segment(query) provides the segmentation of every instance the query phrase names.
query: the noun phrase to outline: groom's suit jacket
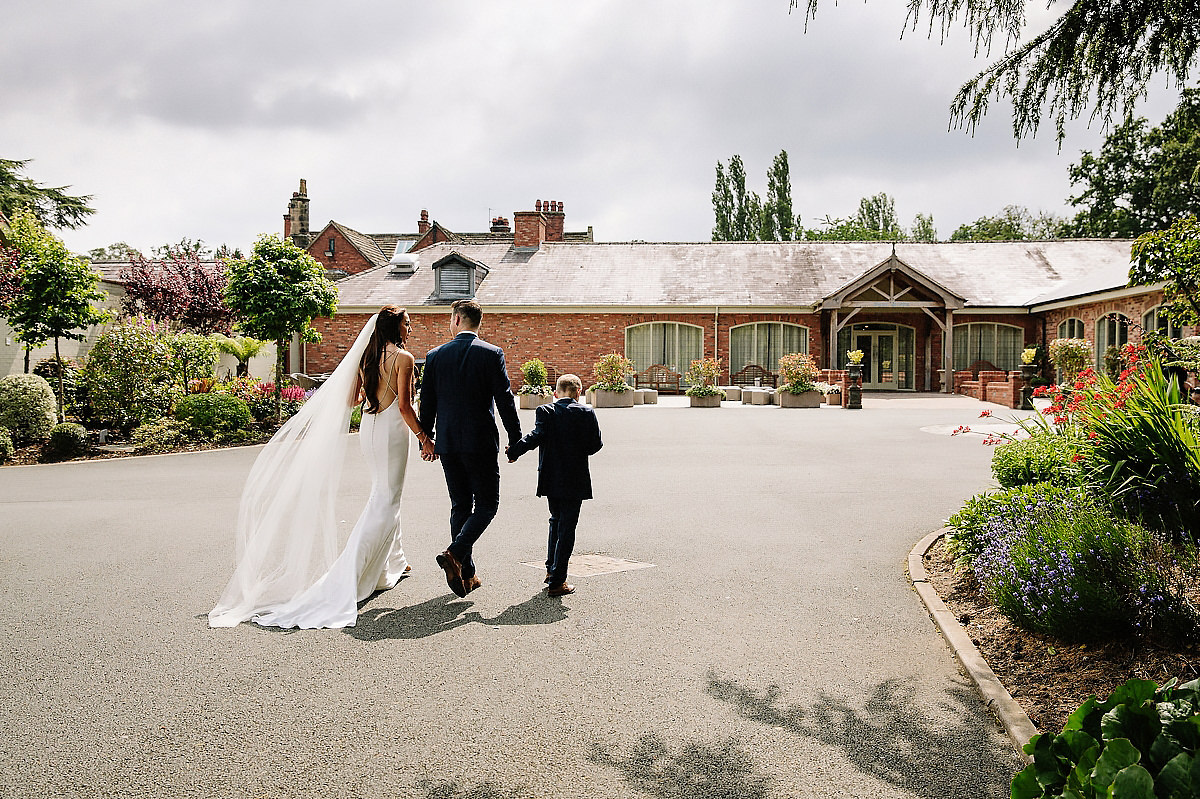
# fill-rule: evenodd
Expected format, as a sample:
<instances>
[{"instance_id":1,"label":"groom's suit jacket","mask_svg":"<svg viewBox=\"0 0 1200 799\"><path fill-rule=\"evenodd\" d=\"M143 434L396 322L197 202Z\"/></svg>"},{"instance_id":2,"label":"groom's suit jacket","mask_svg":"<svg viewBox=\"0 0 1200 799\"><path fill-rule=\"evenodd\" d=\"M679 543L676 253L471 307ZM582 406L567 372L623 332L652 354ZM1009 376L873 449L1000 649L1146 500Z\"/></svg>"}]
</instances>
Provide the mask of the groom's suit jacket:
<instances>
[{"instance_id":1,"label":"groom's suit jacket","mask_svg":"<svg viewBox=\"0 0 1200 799\"><path fill-rule=\"evenodd\" d=\"M475 333L463 332L450 341L427 353L421 384L419 419L422 428L434 435L436 454L499 452L499 437L493 408L498 410L511 445L521 438L521 429L502 349L481 340Z\"/></svg>"},{"instance_id":2,"label":"groom's suit jacket","mask_svg":"<svg viewBox=\"0 0 1200 799\"><path fill-rule=\"evenodd\" d=\"M600 450L603 445L595 411L571 398L561 398L554 403L538 406L535 416L535 429L509 449L508 456L514 459L534 448L539 448L539 469L537 495L562 499L582 500L592 498L592 487L588 462L588 457Z\"/></svg>"}]
</instances>

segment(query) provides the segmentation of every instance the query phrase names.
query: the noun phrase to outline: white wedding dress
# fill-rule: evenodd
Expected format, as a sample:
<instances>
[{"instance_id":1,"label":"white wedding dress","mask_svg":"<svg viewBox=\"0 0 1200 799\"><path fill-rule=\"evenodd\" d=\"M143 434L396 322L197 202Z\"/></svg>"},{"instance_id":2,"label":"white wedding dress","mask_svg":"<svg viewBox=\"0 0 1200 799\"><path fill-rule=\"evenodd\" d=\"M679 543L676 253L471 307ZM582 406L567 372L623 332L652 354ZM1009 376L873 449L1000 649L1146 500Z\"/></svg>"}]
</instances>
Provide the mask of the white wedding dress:
<instances>
[{"instance_id":1,"label":"white wedding dress","mask_svg":"<svg viewBox=\"0 0 1200 799\"><path fill-rule=\"evenodd\" d=\"M398 402L394 401L378 414L363 414L359 434L360 449L369 466L372 482L371 494L344 548L329 570L308 589L292 600L254 615L251 620L261 625L288 628L338 628L356 625L358 603L376 591L394 588L409 566L402 550L400 507L411 434L400 415Z\"/></svg>"},{"instance_id":2,"label":"white wedding dress","mask_svg":"<svg viewBox=\"0 0 1200 799\"><path fill-rule=\"evenodd\" d=\"M341 470L350 436L347 431L356 391L358 367L377 319L373 315L330 378L274 436L253 464L240 503L236 536L236 566L227 587L208 617L210 627L232 627L249 619L267 627L340 628L356 624L357 603L377 590L391 588L402 578L408 565L401 546L400 507L411 434L401 417L396 399L378 414L363 414L358 438L373 481L370 497L348 539L343 544L335 513Z\"/></svg>"}]
</instances>

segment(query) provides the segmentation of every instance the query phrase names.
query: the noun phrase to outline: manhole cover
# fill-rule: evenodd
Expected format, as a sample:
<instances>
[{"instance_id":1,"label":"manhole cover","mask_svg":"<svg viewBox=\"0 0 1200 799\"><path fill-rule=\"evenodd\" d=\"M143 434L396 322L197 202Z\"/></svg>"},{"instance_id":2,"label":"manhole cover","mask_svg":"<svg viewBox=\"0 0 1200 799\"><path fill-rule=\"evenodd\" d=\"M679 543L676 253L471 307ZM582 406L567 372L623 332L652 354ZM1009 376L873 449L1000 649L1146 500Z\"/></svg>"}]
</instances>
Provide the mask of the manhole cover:
<instances>
[{"instance_id":1,"label":"manhole cover","mask_svg":"<svg viewBox=\"0 0 1200 799\"><path fill-rule=\"evenodd\" d=\"M568 574L577 577L586 577L650 568L656 564L628 560L601 554L592 554L576 553L569 559ZM535 562L522 562L522 565L545 571L545 562Z\"/></svg>"}]
</instances>

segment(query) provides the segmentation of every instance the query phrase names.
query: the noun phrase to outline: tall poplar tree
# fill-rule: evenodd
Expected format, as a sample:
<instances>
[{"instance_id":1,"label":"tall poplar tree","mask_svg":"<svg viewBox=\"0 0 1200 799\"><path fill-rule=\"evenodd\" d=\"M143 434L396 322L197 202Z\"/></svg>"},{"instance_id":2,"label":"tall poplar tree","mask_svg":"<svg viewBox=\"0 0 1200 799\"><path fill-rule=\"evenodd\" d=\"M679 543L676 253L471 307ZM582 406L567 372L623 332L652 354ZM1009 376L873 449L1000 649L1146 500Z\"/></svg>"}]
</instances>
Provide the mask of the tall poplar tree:
<instances>
[{"instance_id":1,"label":"tall poplar tree","mask_svg":"<svg viewBox=\"0 0 1200 799\"><path fill-rule=\"evenodd\" d=\"M786 150L782 150L775 158L767 175L767 193L763 221L762 240L789 241L794 238L795 220L793 213L788 157Z\"/></svg>"}]
</instances>

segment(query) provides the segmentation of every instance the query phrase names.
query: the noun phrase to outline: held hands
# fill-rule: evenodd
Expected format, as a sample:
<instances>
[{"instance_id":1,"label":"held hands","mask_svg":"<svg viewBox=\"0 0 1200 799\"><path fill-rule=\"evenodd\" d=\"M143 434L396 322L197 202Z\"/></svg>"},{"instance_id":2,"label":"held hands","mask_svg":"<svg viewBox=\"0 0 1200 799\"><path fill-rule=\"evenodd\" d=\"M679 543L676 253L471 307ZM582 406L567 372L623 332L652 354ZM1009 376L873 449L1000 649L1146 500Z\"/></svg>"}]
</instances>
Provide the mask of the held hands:
<instances>
[{"instance_id":1,"label":"held hands","mask_svg":"<svg viewBox=\"0 0 1200 799\"><path fill-rule=\"evenodd\" d=\"M434 453L434 443L433 438L423 433L418 434L418 439L421 444L421 457L423 461L432 462L438 460L438 456Z\"/></svg>"},{"instance_id":2,"label":"held hands","mask_svg":"<svg viewBox=\"0 0 1200 799\"><path fill-rule=\"evenodd\" d=\"M506 447L504 453L509 463L513 463L517 461L517 457L511 454L512 447Z\"/></svg>"}]
</instances>

